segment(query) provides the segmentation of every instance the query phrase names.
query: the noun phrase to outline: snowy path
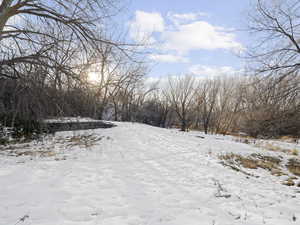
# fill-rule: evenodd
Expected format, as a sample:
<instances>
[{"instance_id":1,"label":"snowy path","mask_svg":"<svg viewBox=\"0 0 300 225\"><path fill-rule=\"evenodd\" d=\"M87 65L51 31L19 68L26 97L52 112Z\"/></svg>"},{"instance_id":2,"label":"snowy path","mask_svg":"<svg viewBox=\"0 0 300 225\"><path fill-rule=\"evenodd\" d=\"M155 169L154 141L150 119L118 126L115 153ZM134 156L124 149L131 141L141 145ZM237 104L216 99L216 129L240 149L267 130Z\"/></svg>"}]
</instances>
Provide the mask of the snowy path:
<instances>
[{"instance_id":1,"label":"snowy path","mask_svg":"<svg viewBox=\"0 0 300 225\"><path fill-rule=\"evenodd\" d=\"M254 152L258 150L247 145L218 139L214 136L208 136L204 139L198 138L195 133L183 133L172 130L162 129L139 124L119 123L117 128L91 131L97 135L108 137L103 139L89 149L79 149L72 151L63 151L68 160L57 161L50 159L41 160L37 159L21 161L17 158L0 156L0 225L13 225L24 215L30 216L19 224L60 225L82 224L93 225L193 225L228 225L243 224L247 225L272 224L300 224L300 194L297 189L280 185L277 177L271 176L264 171L260 171L263 176L256 178L252 177L248 178L243 175L225 168L219 164L216 155L222 152ZM218 189L216 183L220 183L230 197L215 197Z\"/></svg>"}]
</instances>

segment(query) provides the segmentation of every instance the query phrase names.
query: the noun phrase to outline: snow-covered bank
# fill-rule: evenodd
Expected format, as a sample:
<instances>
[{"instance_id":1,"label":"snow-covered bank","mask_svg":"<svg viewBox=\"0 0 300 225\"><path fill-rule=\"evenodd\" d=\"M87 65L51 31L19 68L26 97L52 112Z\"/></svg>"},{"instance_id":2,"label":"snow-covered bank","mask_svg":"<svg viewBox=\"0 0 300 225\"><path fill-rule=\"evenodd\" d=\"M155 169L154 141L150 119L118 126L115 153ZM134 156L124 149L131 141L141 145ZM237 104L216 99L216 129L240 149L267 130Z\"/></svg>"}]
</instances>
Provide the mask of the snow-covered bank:
<instances>
[{"instance_id":1,"label":"snow-covered bank","mask_svg":"<svg viewBox=\"0 0 300 225\"><path fill-rule=\"evenodd\" d=\"M243 224L248 225L271 224L297 224L300 220L300 188L281 185L282 178L274 176L262 169L250 170L260 177L249 177L220 165L217 155L228 152L245 154L262 153L261 149L248 145L235 142L226 137L205 135L197 132L186 133L139 124L127 123L118 123L116 128L56 133L55 137L49 136L47 140L28 144L18 147L23 151L33 150L41 154L19 154L19 157L11 156L16 154L3 149L0 158L0 224L13 225L21 218L25 219L19 223L26 225L32 224L47 225L69 225L73 224L96 225L100 224L107 225L207 225L228 225ZM265 154L286 156L282 153L271 152L263 152Z\"/></svg>"},{"instance_id":2,"label":"snow-covered bank","mask_svg":"<svg viewBox=\"0 0 300 225\"><path fill-rule=\"evenodd\" d=\"M88 117L59 117L61 118L57 118L47 119L43 120L44 123L62 123L79 122L97 122L100 120L96 120Z\"/></svg>"}]
</instances>

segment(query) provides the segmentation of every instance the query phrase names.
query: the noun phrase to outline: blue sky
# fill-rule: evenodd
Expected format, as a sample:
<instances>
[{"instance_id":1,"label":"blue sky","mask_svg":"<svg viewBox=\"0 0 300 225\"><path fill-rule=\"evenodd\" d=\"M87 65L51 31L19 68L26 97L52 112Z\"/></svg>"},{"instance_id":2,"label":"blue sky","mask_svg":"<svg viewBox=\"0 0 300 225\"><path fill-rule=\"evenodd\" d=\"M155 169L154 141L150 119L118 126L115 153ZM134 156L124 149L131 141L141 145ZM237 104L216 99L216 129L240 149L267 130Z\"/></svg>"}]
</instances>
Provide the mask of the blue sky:
<instances>
[{"instance_id":1,"label":"blue sky","mask_svg":"<svg viewBox=\"0 0 300 225\"><path fill-rule=\"evenodd\" d=\"M152 53L147 57L154 65L150 73L151 76L162 76L171 74L188 73L192 73L203 76L213 76L222 73L235 73L243 68L243 60L236 56L245 50L249 42L247 33L240 30L246 27L247 11L250 7L250 0L175 0L171 1L163 0L132 0L129 8L130 18L126 23L129 28L129 32L131 39L138 41L146 41L153 46L149 49Z\"/></svg>"}]
</instances>

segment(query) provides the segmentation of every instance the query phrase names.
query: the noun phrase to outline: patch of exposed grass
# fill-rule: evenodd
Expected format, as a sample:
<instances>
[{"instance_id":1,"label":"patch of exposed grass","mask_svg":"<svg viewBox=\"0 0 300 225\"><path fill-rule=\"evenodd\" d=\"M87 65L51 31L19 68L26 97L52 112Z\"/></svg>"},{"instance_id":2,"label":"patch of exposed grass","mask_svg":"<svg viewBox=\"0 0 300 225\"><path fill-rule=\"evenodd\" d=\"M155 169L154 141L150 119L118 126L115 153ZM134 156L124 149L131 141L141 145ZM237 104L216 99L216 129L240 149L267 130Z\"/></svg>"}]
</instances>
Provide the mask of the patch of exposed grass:
<instances>
[{"instance_id":1,"label":"patch of exposed grass","mask_svg":"<svg viewBox=\"0 0 300 225\"><path fill-rule=\"evenodd\" d=\"M51 157L56 155L56 153L52 151L46 150L48 151L37 151L31 150L33 151L28 150L30 151L18 152L16 152L16 156L31 156L46 157Z\"/></svg>"},{"instance_id":2,"label":"patch of exposed grass","mask_svg":"<svg viewBox=\"0 0 300 225\"><path fill-rule=\"evenodd\" d=\"M268 143L267 144L258 146L258 147L262 147L266 149L267 150L277 152L282 152L287 154L291 154L292 150L290 149L286 149L272 144Z\"/></svg>"},{"instance_id":3,"label":"patch of exposed grass","mask_svg":"<svg viewBox=\"0 0 300 225\"><path fill-rule=\"evenodd\" d=\"M243 170L238 166L231 163L230 163L223 161L220 163L225 167L227 167L237 172L243 173L244 175L249 176L255 177L257 178L260 176L256 176Z\"/></svg>"},{"instance_id":4,"label":"patch of exposed grass","mask_svg":"<svg viewBox=\"0 0 300 225\"><path fill-rule=\"evenodd\" d=\"M24 144L20 145L9 145L1 150L9 150L7 151L12 150L19 150L26 149L32 147L28 144Z\"/></svg>"},{"instance_id":5,"label":"patch of exposed grass","mask_svg":"<svg viewBox=\"0 0 300 225\"><path fill-rule=\"evenodd\" d=\"M296 158L291 158L286 165L286 166L291 173L297 176L300 176L300 160Z\"/></svg>"},{"instance_id":6,"label":"patch of exposed grass","mask_svg":"<svg viewBox=\"0 0 300 225\"><path fill-rule=\"evenodd\" d=\"M279 166L282 160L278 157L261 155L261 154L254 153L248 156L244 156L237 154L231 153L223 155L219 155L219 159L223 160L222 161L221 164L232 169L236 171L242 172L244 174L248 176L255 176L243 170L242 171L241 167L249 169L256 169L260 168L264 169L268 171L273 175L275 176L279 176L286 175L282 170L283 169Z\"/></svg>"},{"instance_id":7,"label":"patch of exposed grass","mask_svg":"<svg viewBox=\"0 0 300 225\"><path fill-rule=\"evenodd\" d=\"M79 135L73 136L67 141L71 143L67 146L72 146L70 147L76 146L88 148L93 146L99 141L103 139L103 136L99 137L95 136L92 134L90 135Z\"/></svg>"},{"instance_id":8,"label":"patch of exposed grass","mask_svg":"<svg viewBox=\"0 0 300 225\"><path fill-rule=\"evenodd\" d=\"M270 144L267 146L267 150L279 152L281 152L285 153L289 155L293 155L297 156L299 153L298 154L298 149L288 149L277 146L275 146Z\"/></svg>"},{"instance_id":9,"label":"patch of exposed grass","mask_svg":"<svg viewBox=\"0 0 300 225\"><path fill-rule=\"evenodd\" d=\"M288 149L269 143L264 143L266 144L261 143L257 143L256 145L255 143L255 147L266 149L266 150L276 152L281 152L289 155L293 155L297 156L299 154L299 150L297 149Z\"/></svg>"},{"instance_id":10,"label":"patch of exposed grass","mask_svg":"<svg viewBox=\"0 0 300 225\"><path fill-rule=\"evenodd\" d=\"M298 156L299 154L299 150L297 149L288 149L269 143L260 142L254 138L246 137L240 137L233 140L240 143L242 143L252 145L256 147L265 149L265 150L277 152L282 152L286 154ZM288 142L297 143L298 140L296 139L291 139L289 136L289 139L285 138L281 138L281 140L283 140L287 142L287 140L289 140Z\"/></svg>"},{"instance_id":11,"label":"patch of exposed grass","mask_svg":"<svg viewBox=\"0 0 300 225\"><path fill-rule=\"evenodd\" d=\"M287 165L282 165L282 159L279 157L271 156L267 156L260 154L254 153L250 155L245 156L239 154L229 153L217 156L222 160L221 164L234 170L242 173L248 176L255 176L247 172L242 169L243 168L252 169L256 169L261 168L270 172L272 175L277 176L287 175L289 174L282 171L286 168L292 174L286 180L282 181L283 185L300 187L300 182L297 183L298 178L300 175L300 160L296 158L289 159Z\"/></svg>"},{"instance_id":12,"label":"patch of exposed grass","mask_svg":"<svg viewBox=\"0 0 300 225\"><path fill-rule=\"evenodd\" d=\"M264 156L260 154L252 154L249 156L243 156L238 154L230 153L231 154L220 155L219 158L228 162L232 164L236 164L241 165L245 168L253 169L262 168L270 171L273 169L278 169L281 161L279 158L271 156Z\"/></svg>"},{"instance_id":13,"label":"patch of exposed grass","mask_svg":"<svg viewBox=\"0 0 300 225\"><path fill-rule=\"evenodd\" d=\"M26 156L31 157L39 157L44 158L49 157L53 157L57 160L65 160L65 158L59 158L54 150L57 143L60 148L62 147L66 150L66 147L71 147L78 146L81 148L88 148L97 144L97 142L103 139L103 136L97 136L93 134L88 135L80 135L64 137L59 137L51 140L48 145L44 146L44 144L40 145L33 144L11 144L7 146L1 146L0 150L0 154L16 157ZM111 137L106 137L107 141Z\"/></svg>"},{"instance_id":14,"label":"patch of exposed grass","mask_svg":"<svg viewBox=\"0 0 300 225\"><path fill-rule=\"evenodd\" d=\"M253 138L245 137L242 137L234 139L235 143L236 142L247 144L256 144L256 142L257 140Z\"/></svg>"},{"instance_id":15,"label":"patch of exposed grass","mask_svg":"<svg viewBox=\"0 0 300 225\"><path fill-rule=\"evenodd\" d=\"M41 147L33 147L32 145L28 144L21 144L17 145L10 145L2 149L2 153L9 156L13 156L18 157L22 156L41 157L51 157L56 155L56 153L54 152L52 147L45 147L47 148Z\"/></svg>"},{"instance_id":16,"label":"patch of exposed grass","mask_svg":"<svg viewBox=\"0 0 300 225\"><path fill-rule=\"evenodd\" d=\"M283 136L278 139L285 141L286 142L294 143L298 143L299 141L299 137L287 136Z\"/></svg>"},{"instance_id":17,"label":"patch of exposed grass","mask_svg":"<svg viewBox=\"0 0 300 225\"><path fill-rule=\"evenodd\" d=\"M295 182L293 178L290 177L281 183L284 185L289 186L294 186L295 184Z\"/></svg>"},{"instance_id":18,"label":"patch of exposed grass","mask_svg":"<svg viewBox=\"0 0 300 225\"><path fill-rule=\"evenodd\" d=\"M291 152L292 155L297 156L299 155L299 151L296 149L292 149Z\"/></svg>"}]
</instances>

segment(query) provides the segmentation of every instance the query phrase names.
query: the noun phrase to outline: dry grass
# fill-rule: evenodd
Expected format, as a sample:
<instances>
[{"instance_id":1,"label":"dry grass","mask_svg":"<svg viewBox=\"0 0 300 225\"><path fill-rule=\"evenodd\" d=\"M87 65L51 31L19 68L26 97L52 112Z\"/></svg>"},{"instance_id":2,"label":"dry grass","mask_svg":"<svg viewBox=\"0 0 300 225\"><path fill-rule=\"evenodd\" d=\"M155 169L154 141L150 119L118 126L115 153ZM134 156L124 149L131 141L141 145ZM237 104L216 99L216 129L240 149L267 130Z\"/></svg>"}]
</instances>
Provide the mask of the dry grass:
<instances>
[{"instance_id":1,"label":"dry grass","mask_svg":"<svg viewBox=\"0 0 300 225\"><path fill-rule=\"evenodd\" d=\"M237 154L229 153L231 154L220 155L219 157L222 161L221 163L225 166L230 167L230 168L243 173L247 175L250 175L244 171L240 171L240 165L244 168L251 169L256 169L260 168L264 169L268 171L273 175L276 176L280 176L285 175L287 174L282 171L280 164L282 160L278 157L270 156L266 156L259 154L255 154L255 153L248 156L244 156Z\"/></svg>"},{"instance_id":2,"label":"dry grass","mask_svg":"<svg viewBox=\"0 0 300 225\"><path fill-rule=\"evenodd\" d=\"M294 186L295 184L295 182L293 178L289 178L281 183L284 185L289 186Z\"/></svg>"},{"instance_id":3,"label":"dry grass","mask_svg":"<svg viewBox=\"0 0 300 225\"><path fill-rule=\"evenodd\" d=\"M299 155L299 151L296 149L292 149L291 152L292 155L297 156Z\"/></svg>"},{"instance_id":4,"label":"dry grass","mask_svg":"<svg viewBox=\"0 0 300 225\"><path fill-rule=\"evenodd\" d=\"M99 137L95 136L91 134L92 135L80 135L72 136L68 141L71 143L67 146L72 146L70 147L76 146L88 148L93 146L104 137Z\"/></svg>"},{"instance_id":5,"label":"dry grass","mask_svg":"<svg viewBox=\"0 0 300 225\"><path fill-rule=\"evenodd\" d=\"M255 144L255 147L262 148L266 150L276 152L280 152L290 155L298 156L299 154L299 150L297 149L288 149L269 143L259 143Z\"/></svg>"},{"instance_id":6,"label":"dry grass","mask_svg":"<svg viewBox=\"0 0 300 225\"><path fill-rule=\"evenodd\" d=\"M298 156L299 154L299 150L294 148L295 149L287 149L274 144L261 142L254 138L245 136L247 137L243 137L235 138L234 141L237 142L252 145L259 148L262 148L269 151L280 152L290 155ZM280 140L291 143L297 143L298 141L299 140L288 136L283 136L285 137L281 137Z\"/></svg>"},{"instance_id":7,"label":"dry grass","mask_svg":"<svg viewBox=\"0 0 300 225\"><path fill-rule=\"evenodd\" d=\"M285 141L286 142L294 143L298 143L299 139L297 137L289 136L283 136L278 139Z\"/></svg>"},{"instance_id":8,"label":"dry grass","mask_svg":"<svg viewBox=\"0 0 300 225\"><path fill-rule=\"evenodd\" d=\"M258 178L260 176L256 176L243 170L238 166L234 164L223 161L220 163L225 167L227 167L237 172L239 172L245 174L247 177L250 176Z\"/></svg>"},{"instance_id":9,"label":"dry grass","mask_svg":"<svg viewBox=\"0 0 300 225\"><path fill-rule=\"evenodd\" d=\"M58 147L66 149L66 147L71 147L78 146L82 148L88 148L93 146L97 144L97 142L104 138L103 136L97 136L92 134L90 135L77 135L65 137L59 137L51 140L47 146L42 145L30 144L22 144L14 145L12 144L8 146L2 147L0 150L0 154L16 157L26 156L31 157L39 157L43 158L50 157L54 157L55 160L64 160L67 158L59 158L57 154L54 150L58 143ZM106 138L109 139L109 137Z\"/></svg>"},{"instance_id":10,"label":"dry grass","mask_svg":"<svg viewBox=\"0 0 300 225\"><path fill-rule=\"evenodd\" d=\"M1 148L2 151L6 151L10 152L11 150L15 151L16 150L20 150L27 149L31 147L31 145L27 144L22 144L16 145L12 144Z\"/></svg>"},{"instance_id":11,"label":"dry grass","mask_svg":"<svg viewBox=\"0 0 300 225\"><path fill-rule=\"evenodd\" d=\"M283 185L300 187L300 180L297 184L298 177L300 176L300 160L296 158L289 159L287 165L282 165L282 160L280 157L268 156L263 155L254 153L248 156L244 156L237 154L231 153L226 154L217 156L222 160L221 164L234 170L242 173L248 176L255 176L247 172L242 169L243 168L252 169L256 169L261 168L268 171L275 176L280 176L287 175L289 174L282 171L286 168L292 174L285 180L281 182Z\"/></svg>"},{"instance_id":12,"label":"dry grass","mask_svg":"<svg viewBox=\"0 0 300 225\"><path fill-rule=\"evenodd\" d=\"M262 168L271 171L275 169L279 169L279 164L280 166L281 159L271 156L265 156L258 154L252 154L249 156L244 156L237 154L229 153L231 154L220 155L219 158L228 162L232 164L236 164L241 165L245 168L253 169Z\"/></svg>"},{"instance_id":13,"label":"dry grass","mask_svg":"<svg viewBox=\"0 0 300 225\"><path fill-rule=\"evenodd\" d=\"M17 151L16 156L26 156L41 157L51 157L56 155L56 153L52 151L49 150L45 151L36 151L32 150L34 151L30 151L18 152Z\"/></svg>"},{"instance_id":14,"label":"dry grass","mask_svg":"<svg viewBox=\"0 0 300 225\"><path fill-rule=\"evenodd\" d=\"M300 160L295 158L291 158L286 165L286 166L291 173L297 176L300 176Z\"/></svg>"},{"instance_id":15,"label":"dry grass","mask_svg":"<svg viewBox=\"0 0 300 225\"><path fill-rule=\"evenodd\" d=\"M288 149L273 145L269 143L265 146L266 149L270 151L281 152L285 153L289 155L295 155L297 156L299 154L297 149Z\"/></svg>"},{"instance_id":16,"label":"dry grass","mask_svg":"<svg viewBox=\"0 0 300 225\"><path fill-rule=\"evenodd\" d=\"M270 151L279 152L281 152L289 154L291 151L291 150L280 147L269 143L267 143L267 144L259 146L257 147L262 147Z\"/></svg>"},{"instance_id":17,"label":"dry grass","mask_svg":"<svg viewBox=\"0 0 300 225\"><path fill-rule=\"evenodd\" d=\"M41 157L51 157L56 155L56 153L54 152L52 147L33 147L32 145L28 144L21 144L17 145L10 145L2 149L2 153L9 156L19 157L22 156Z\"/></svg>"},{"instance_id":18,"label":"dry grass","mask_svg":"<svg viewBox=\"0 0 300 225\"><path fill-rule=\"evenodd\" d=\"M235 143L236 142L247 144L256 144L256 142L257 140L253 138L249 137L242 137L234 139Z\"/></svg>"}]
</instances>

